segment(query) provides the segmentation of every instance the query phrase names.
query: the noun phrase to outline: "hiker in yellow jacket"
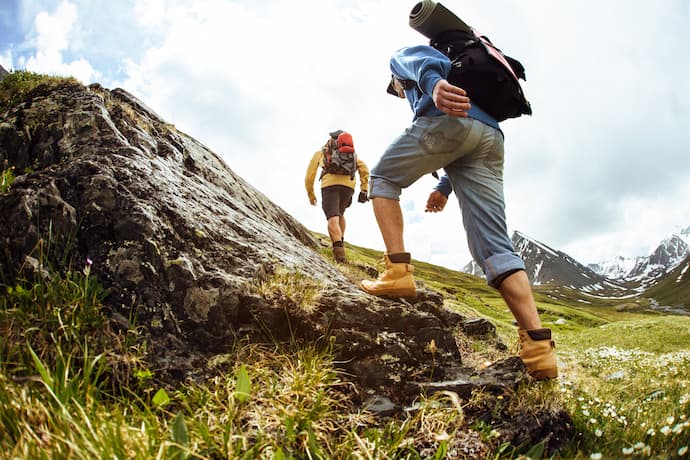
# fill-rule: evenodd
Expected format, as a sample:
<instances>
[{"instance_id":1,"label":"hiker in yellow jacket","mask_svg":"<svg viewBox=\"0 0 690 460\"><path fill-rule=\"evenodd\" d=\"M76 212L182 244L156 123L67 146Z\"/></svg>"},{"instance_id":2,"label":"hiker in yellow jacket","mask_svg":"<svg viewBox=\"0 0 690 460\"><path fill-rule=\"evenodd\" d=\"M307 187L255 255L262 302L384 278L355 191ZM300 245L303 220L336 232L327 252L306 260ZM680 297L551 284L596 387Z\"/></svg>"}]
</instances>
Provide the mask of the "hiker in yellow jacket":
<instances>
[{"instance_id":1,"label":"hiker in yellow jacket","mask_svg":"<svg viewBox=\"0 0 690 460\"><path fill-rule=\"evenodd\" d=\"M339 262L346 262L344 243L344 234L346 226L345 211L351 204L356 184L355 173L359 174L360 188L358 202L363 203L368 202L368 189L369 171L366 165L355 153L351 134L340 130L329 133L330 139L320 150L314 153L308 166L305 177L305 185L311 206L316 206L317 200L314 191L314 184L318 168L322 170L320 178L321 184L322 208L326 216L328 233L331 241L335 260Z\"/></svg>"}]
</instances>

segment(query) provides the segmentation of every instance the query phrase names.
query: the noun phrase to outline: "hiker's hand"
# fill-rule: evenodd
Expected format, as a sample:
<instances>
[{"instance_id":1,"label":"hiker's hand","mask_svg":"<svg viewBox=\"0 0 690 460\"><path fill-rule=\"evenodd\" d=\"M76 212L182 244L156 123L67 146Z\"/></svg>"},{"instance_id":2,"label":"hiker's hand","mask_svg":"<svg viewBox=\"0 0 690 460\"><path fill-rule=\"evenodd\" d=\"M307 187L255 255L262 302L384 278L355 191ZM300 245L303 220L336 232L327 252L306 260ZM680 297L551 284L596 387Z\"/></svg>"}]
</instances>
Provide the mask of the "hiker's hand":
<instances>
[{"instance_id":1,"label":"hiker's hand","mask_svg":"<svg viewBox=\"0 0 690 460\"><path fill-rule=\"evenodd\" d=\"M467 117L467 112L471 107L469 99L466 94L465 90L451 84L442 78L435 86L432 93L432 98L436 107L444 113L452 116L461 117Z\"/></svg>"},{"instance_id":2,"label":"hiker's hand","mask_svg":"<svg viewBox=\"0 0 690 460\"><path fill-rule=\"evenodd\" d=\"M358 202L361 203L365 203L369 200L368 197L367 192L363 191L360 191L358 198Z\"/></svg>"},{"instance_id":3,"label":"hiker's hand","mask_svg":"<svg viewBox=\"0 0 690 460\"><path fill-rule=\"evenodd\" d=\"M317 202L317 199L314 197L310 197L309 199L310 203L312 206L316 206Z\"/></svg>"},{"instance_id":4,"label":"hiker's hand","mask_svg":"<svg viewBox=\"0 0 690 460\"><path fill-rule=\"evenodd\" d=\"M443 210L447 202L448 198L440 192L438 190L434 190L429 196L426 205L425 212L439 212Z\"/></svg>"}]
</instances>

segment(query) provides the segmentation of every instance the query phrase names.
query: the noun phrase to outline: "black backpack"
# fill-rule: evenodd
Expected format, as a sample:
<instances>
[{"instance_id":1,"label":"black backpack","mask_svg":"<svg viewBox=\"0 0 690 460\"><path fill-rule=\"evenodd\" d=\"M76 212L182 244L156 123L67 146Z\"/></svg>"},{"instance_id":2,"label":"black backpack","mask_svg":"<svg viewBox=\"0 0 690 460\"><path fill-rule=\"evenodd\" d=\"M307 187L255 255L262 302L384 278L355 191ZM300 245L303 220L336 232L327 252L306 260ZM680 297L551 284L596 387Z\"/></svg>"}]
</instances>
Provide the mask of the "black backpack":
<instances>
[{"instance_id":1,"label":"black backpack","mask_svg":"<svg viewBox=\"0 0 690 460\"><path fill-rule=\"evenodd\" d=\"M330 138L327 143L322 149L324 157L321 178L326 174L348 175L353 180L357 169L357 159L351 134L339 130L334 132L330 133Z\"/></svg>"},{"instance_id":2,"label":"black backpack","mask_svg":"<svg viewBox=\"0 0 690 460\"><path fill-rule=\"evenodd\" d=\"M475 32L469 33L457 30L444 33L430 42L431 46L448 56L453 64L447 79L451 84L463 88L467 93L471 101L498 121L532 114L532 109L523 92L518 80L526 80L524 66L517 60L505 55L485 36L480 35Z\"/></svg>"}]
</instances>

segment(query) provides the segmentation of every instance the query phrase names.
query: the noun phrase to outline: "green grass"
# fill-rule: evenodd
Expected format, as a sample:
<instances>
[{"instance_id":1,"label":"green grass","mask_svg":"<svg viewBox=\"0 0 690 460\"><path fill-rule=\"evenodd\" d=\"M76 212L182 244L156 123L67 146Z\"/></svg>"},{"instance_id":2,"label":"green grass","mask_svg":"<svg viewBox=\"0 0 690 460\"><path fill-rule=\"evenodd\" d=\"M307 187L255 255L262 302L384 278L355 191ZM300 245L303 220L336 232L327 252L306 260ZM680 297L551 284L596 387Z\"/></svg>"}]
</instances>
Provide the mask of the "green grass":
<instances>
[{"instance_id":1,"label":"green grass","mask_svg":"<svg viewBox=\"0 0 690 460\"><path fill-rule=\"evenodd\" d=\"M646 319L611 323L599 327L561 336L559 356L563 362L561 382L568 406L582 438L573 448L582 451L603 454L603 458L619 458L626 456L661 458L674 458L687 449L690 434L690 318L665 316Z\"/></svg>"},{"instance_id":2,"label":"green grass","mask_svg":"<svg viewBox=\"0 0 690 460\"><path fill-rule=\"evenodd\" d=\"M217 376L207 382L186 384L176 388L158 387L155 373L146 363L134 326L126 337L113 332L101 304L106 294L92 275L90 260L79 269L59 270L42 243L37 245L36 265L20 273L12 286L4 286L0 300L0 331L4 335L0 350L0 458L39 459L75 459L108 458L146 459L267 458L419 458L422 451L436 456L456 444L453 434L467 428L456 397L441 394L420 401L419 409L400 420L378 421L353 406L353 388L335 367L332 342L303 346L269 347L246 343L207 362L207 368ZM299 305L312 302L320 287L311 279L280 270L256 288L256 294L275 300L277 295Z\"/></svg>"},{"instance_id":3,"label":"green grass","mask_svg":"<svg viewBox=\"0 0 690 460\"><path fill-rule=\"evenodd\" d=\"M354 390L334 364L333 342L266 346L242 342L227 354L214 357L205 365L215 378L170 389L157 383L155 372L145 361L144 347L135 325L125 334L113 331L101 305L106 293L92 274L89 261L74 269L59 269L39 254L36 268L20 273L13 285L3 287L0 308L0 458L49 459L129 458L196 459L237 458L253 459L352 458L398 459L447 458L471 446L475 452L465 458L543 458L543 445L515 446L498 443L500 435L489 421L472 421L466 414L491 404L493 412L507 418L527 409L554 410L566 407L579 433L554 458L685 458L690 436L690 318L618 311L614 302L599 306L537 294L538 304L545 322L554 328L561 369L560 380L523 385L506 402L478 391L468 402L449 392L420 397L418 409L394 418L376 418L356 407ZM479 278L416 261L418 280L446 294L446 304L468 317L489 318L507 340L515 335L512 317L498 295ZM309 308L315 303L321 286L310 278L278 269L272 277L253 287L256 295ZM348 245L349 264L336 265L352 281L369 276L381 258L380 252ZM501 357L480 342L461 344L470 361L493 360ZM332 259L329 248L323 248L323 257Z\"/></svg>"},{"instance_id":4,"label":"green grass","mask_svg":"<svg viewBox=\"0 0 690 460\"><path fill-rule=\"evenodd\" d=\"M53 86L67 82L78 83L78 80L72 77L65 77L42 74L24 70L18 70L8 73L0 82L0 111L5 110L19 103L35 88L41 85Z\"/></svg>"},{"instance_id":5,"label":"green grass","mask_svg":"<svg viewBox=\"0 0 690 460\"><path fill-rule=\"evenodd\" d=\"M2 169L0 172L0 193L6 193L10 188L15 178L14 171L14 167L8 166L7 159L3 161Z\"/></svg>"}]
</instances>

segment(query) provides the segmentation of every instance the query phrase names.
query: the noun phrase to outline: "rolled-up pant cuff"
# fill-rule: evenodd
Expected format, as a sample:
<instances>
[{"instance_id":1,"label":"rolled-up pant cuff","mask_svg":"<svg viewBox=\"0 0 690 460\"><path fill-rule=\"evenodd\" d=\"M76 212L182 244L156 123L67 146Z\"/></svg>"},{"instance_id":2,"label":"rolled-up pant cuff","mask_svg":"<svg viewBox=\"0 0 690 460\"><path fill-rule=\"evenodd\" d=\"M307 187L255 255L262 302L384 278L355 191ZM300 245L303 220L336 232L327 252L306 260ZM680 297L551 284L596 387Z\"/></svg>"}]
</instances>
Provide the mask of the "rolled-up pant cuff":
<instances>
[{"instance_id":1,"label":"rolled-up pant cuff","mask_svg":"<svg viewBox=\"0 0 690 460\"><path fill-rule=\"evenodd\" d=\"M401 187L383 178L374 176L370 176L369 193L369 198L383 197L399 201L401 193Z\"/></svg>"},{"instance_id":2,"label":"rolled-up pant cuff","mask_svg":"<svg viewBox=\"0 0 690 460\"><path fill-rule=\"evenodd\" d=\"M502 276L507 273L526 269L525 263L521 257L515 253L504 253L494 255L484 260L483 267L488 284L495 288L499 286L501 281L506 277Z\"/></svg>"}]
</instances>

